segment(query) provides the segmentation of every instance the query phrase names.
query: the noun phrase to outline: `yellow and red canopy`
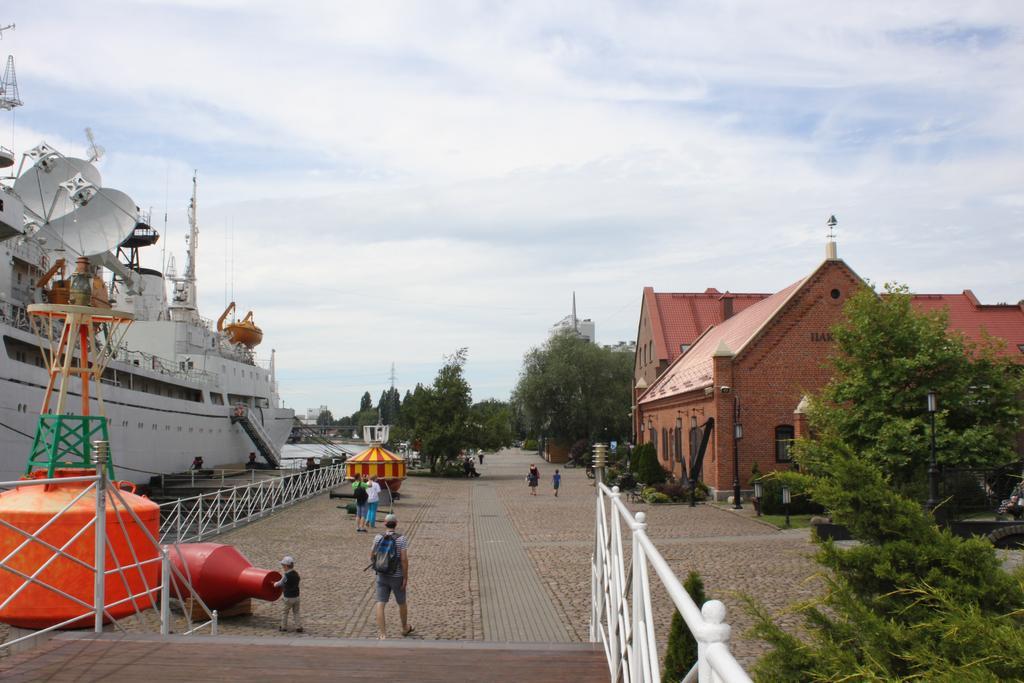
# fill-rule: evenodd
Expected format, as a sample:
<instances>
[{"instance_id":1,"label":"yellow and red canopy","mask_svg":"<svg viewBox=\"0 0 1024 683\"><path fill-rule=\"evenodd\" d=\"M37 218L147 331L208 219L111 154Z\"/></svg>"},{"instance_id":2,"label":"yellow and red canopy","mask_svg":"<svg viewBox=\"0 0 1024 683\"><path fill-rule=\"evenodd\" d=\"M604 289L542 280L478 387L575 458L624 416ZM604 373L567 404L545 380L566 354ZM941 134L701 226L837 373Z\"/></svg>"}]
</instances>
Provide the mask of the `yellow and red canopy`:
<instances>
[{"instance_id":1,"label":"yellow and red canopy","mask_svg":"<svg viewBox=\"0 0 1024 683\"><path fill-rule=\"evenodd\" d=\"M379 446L372 446L361 453L347 460L345 464L347 477L352 478L361 474L375 475L380 479L399 481L406 477L406 464L403 458Z\"/></svg>"}]
</instances>

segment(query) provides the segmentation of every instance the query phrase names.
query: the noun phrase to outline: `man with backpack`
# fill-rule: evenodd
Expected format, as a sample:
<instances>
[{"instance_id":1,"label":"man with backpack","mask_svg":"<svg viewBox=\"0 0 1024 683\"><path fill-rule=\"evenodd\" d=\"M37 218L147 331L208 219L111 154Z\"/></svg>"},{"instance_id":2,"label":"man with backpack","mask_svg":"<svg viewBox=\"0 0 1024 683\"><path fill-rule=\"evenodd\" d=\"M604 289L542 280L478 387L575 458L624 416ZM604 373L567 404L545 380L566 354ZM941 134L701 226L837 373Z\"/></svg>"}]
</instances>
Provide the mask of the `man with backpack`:
<instances>
[{"instance_id":1,"label":"man with backpack","mask_svg":"<svg viewBox=\"0 0 1024 683\"><path fill-rule=\"evenodd\" d=\"M408 636L414 631L413 627L408 624L408 613L406 599L406 591L409 573L408 542L404 535L396 533L397 517L393 514L388 514L385 519L386 532L375 536L373 547L370 554L370 560L376 574L376 618L378 630L378 639L386 639L385 616L385 607L392 593L399 608L402 625L402 636Z\"/></svg>"}]
</instances>

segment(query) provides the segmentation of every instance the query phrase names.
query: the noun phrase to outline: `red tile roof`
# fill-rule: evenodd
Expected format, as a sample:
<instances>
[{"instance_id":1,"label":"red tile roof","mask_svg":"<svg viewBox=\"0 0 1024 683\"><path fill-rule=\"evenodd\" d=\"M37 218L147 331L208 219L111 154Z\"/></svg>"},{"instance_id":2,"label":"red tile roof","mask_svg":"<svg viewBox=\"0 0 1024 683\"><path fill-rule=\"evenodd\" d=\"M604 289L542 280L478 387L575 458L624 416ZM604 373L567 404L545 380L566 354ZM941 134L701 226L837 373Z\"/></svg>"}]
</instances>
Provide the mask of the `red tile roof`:
<instances>
[{"instance_id":1,"label":"red tile roof","mask_svg":"<svg viewBox=\"0 0 1024 683\"><path fill-rule=\"evenodd\" d=\"M1002 354L1024 363L1024 303L987 305L981 304L971 290L965 290L960 294L915 294L912 299L912 304L917 311L926 311L947 310L950 328L962 332L968 340L981 343L985 334L1006 340L1007 345Z\"/></svg>"},{"instance_id":2,"label":"red tile roof","mask_svg":"<svg viewBox=\"0 0 1024 683\"><path fill-rule=\"evenodd\" d=\"M767 293L723 293L714 288L709 288L701 293L659 293L645 287L645 294L651 294L650 300L645 295L645 300L649 305L657 359L671 362L681 354L681 345L692 345L696 339L710 327L723 322L723 297L733 298L733 314L739 313L755 303L768 297Z\"/></svg>"},{"instance_id":3,"label":"red tile roof","mask_svg":"<svg viewBox=\"0 0 1024 683\"><path fill-rule=\"evenodd\" d=\"M808 278L804 278L774 294L747 304L744 309L730 318L708 329L696 340L688 351L676 360L650 387L638 401L645 403L711 385L713 380L713 357L720 344L725 343L734 354L739 353L746 345L775 315Z\"/></svg>"}]
</instances>

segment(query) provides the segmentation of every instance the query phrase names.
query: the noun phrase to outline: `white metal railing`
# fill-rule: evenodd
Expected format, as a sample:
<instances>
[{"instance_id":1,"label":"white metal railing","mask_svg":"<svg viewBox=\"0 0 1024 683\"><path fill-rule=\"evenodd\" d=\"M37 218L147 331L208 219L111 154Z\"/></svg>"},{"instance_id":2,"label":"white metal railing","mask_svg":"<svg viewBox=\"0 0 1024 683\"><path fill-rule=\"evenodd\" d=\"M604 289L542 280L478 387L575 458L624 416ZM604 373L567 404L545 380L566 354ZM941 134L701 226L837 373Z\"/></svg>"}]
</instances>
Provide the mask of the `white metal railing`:
<instances>
[{"instance_id":1,"label":"white metal railing","mask_svg":"<svg viewBox=\"0 0 1024 683\"><path fill-rule=\"evenodd\" d=\"M161 504L160 542L183 542L200 541L260 518L284 506L312 497L344 482L345 474L344 465L339 464L251 482L243 485L223 488L210 492Z\"/></svg>"},{"instance_id":2,"label":"white metal railing","mask_svg":"<svg viewBox=\"0 0 1024 683\"><path fill-rule=\"evenodd\" d=\"M612 683L656 683L661 681L657 642L651 600L649 567L653 569L698 644L698 658L682 683L749 683L751 680L727 647L731 629L725 622L726 608L719 600L710 600L701 607L696 605L647 534L646 514L638 511L634 516L622 501L618 487L609 488L598 482L596 508L596 537L592 565L592 605L590 641L603 643ZM622 533L623 524L631 534L631 561L628 579Z\"/></svg>"},{"instance_id":3,"label":"white metal railing","mask_svg":"<svg viewBox=\"0 0 1024 683\"><path fill-rule=\"evenodd\" d=\"M125 499L120 489L106 477L106 442L95 442L96 471L87 475L0 482L0 487L10 490L35 486L85 484L61 509L31 531L22 528L0 514L0 527L8 537L21 540L0 558L0 573L11 573L22 580L20 585L5 582L7 589L0 596L0 611L6 610L31 586L56 595L80 609L79 613L52 625L0 643L0 651L58 629L80 626L91 621L94 632L101 633L105 623L112 623L117 630L125 631L111 611L128 603L132 606L129 616L143 614L155 606L158 611L160 635L171 633L170 602L189 598L200 607L208 619L198 623L193 620L191 609L184 609L184 628L177 629L185 636L209 627L213 636L218 634L218 615L193 590L188 567L176 544L164 546L154 536ZM54 584L40 577L56 563L87 570L93 577L91 599L73 586ZM123 564L125 546L116 549L106 526L110 518L117 521L118 539L126 542L132 562ZM92 532L95 546L90 559L74 553L79 540ZM81 501L90 497L95 499L92 516L80 517ZM141 532L145 539L141 544L129 542L129 527ZM159 581L148 578L146 568L159 562ZM108 581L113 576L121 588L111 597L108 593ZM82 525L65 539L55 540L61 529L74 529L76 524ZM51 554L40 562L39 547ZM58 576L67 572L49 572L48 576ZM171 560L177 557L183 571ZM114 567L107 567L108 558L113 560ZM70 513L74 508L76 517L72 522Z\"/></svg>"}]
</instances>

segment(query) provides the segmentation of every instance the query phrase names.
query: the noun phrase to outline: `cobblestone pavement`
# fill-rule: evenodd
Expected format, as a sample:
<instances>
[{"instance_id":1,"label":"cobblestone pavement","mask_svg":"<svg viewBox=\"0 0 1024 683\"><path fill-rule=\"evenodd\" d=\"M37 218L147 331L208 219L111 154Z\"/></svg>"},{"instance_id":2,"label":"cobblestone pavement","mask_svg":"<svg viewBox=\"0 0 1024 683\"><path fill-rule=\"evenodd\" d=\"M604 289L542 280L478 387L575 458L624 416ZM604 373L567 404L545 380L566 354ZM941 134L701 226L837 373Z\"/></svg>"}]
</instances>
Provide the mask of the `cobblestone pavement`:
<instances>
[{"instance_id":1,"label":"cobblestone pavement","mask_svg":"<svg viewBox=\"0 0 1024 683\"><path fill-rule=\"evenodd\" d=\"M744 637L752 622L738 598L742 592L754 596L776 614L784 625L795 626L798 621L784 611L793 603L812 597L820 585L814 578L819 568L808 556L815 551L807 530L780 531L747 515L712 506L626 504L633 512L646 512L649 535L681 580L691 571L698 571L704 579L707 597L723 600L727 607L727 622L733 625L733 651L743 664L750 664L766 649L763 643ZM540 488L541 496L531 499L523 479L530 462L538 463L544 483L548 482L556 467L534 456L519 452L507 452L493 459L522 471L520 475L503 477L498 489L508 511L554 601L577 639L588 639L590 614L590 562L595 520L594 488L581 469L561 469L564 483L557 499L551 495L550 485ZM652 601L660 637L667 637L673 606L652 573Z\"/></svg>"},{"instance_id":2,"label":"cobblestone pavement","mask_svg":"<svg viewBox=\"0 0 1024 683\"><path fill-rule=\"evenodd\" d=\"M410 617L417 638L485 640L481 598L502 590L513 592L530 581L508 578L509 572L491 572L478 547L488 533L474 524L473 493L486 486L495 512L508 520L506 541L520 543L520 553L530 560L517 571L534 571L532 600L548 601L570 640L588 641L590 610L590 560L594 531L594 488L582 469L564 469L560 497L553 497L550 480L555 468L532 454L513 450L486 456L481 479L469 481L411 477L403 484L403 497L396 505L400 531L410 536ZM812 595L818 586L812 578L818 567L806 557L813 551L806 531L780 532L749 517L711 506L650 506L629 504L633 511L647 511L650 535L680 578L693 569L703 574L708 596L724 600L729 610L727 621L733 625L734 651L747 664L764 650L762 645L743 636L750 622L736 595L741 592L752 594L775 612ZM256 566L277 570L280 557L292 555L302 578L302 611L306 636L372 638L375 634L372 610L374 575L366 568L373 534L356 534L352 517L325 493L244 527L208 540L236 545ZM277 631L281 605L253 600L254 615L221 619L222 634L275 637L288 635ZM655 590L654 608L662 637L667 635L672 606L666 597ZM524 478L530 463L537 463L542 475L537 497L530 496ZM392 602L387 609L389 637L399 637L398 610ZM531 624L521 622L517 639L530 639ZM542 640L543 630L535 627L533 640Z\"/></svg>"}]
</instances>

